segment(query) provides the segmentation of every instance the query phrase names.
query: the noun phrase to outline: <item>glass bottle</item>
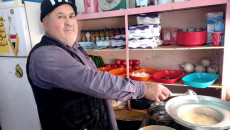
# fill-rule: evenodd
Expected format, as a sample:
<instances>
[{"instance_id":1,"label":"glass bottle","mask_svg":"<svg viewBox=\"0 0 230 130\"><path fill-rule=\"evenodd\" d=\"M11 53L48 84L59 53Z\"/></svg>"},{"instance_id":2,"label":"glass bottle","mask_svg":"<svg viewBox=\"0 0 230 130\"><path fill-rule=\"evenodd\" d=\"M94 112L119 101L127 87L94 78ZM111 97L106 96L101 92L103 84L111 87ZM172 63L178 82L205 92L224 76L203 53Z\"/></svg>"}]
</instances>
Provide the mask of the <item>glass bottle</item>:
<instances>
[{"instance_id":1,"label":"glass bottle","mask_svg":"<svg viewBox=\"0 0 230 130\"><path fill-rule=\"evenodd\" d=\"M90 30L87 30L86 33L86 41L89 42L91 41L90 32Z\"/></svg>"},{"instance_id":2,"label":"glass bottle","mask_svg":"<svg viewBox=\"0 0 230 130\"><path fill-rule=\"evenodd\" d=\"M96 38L95 37L95 30L91 30L90 33L91 41L94 42L95 42Z\"/></svg>"},{"instance_id":3,"label":"glass bottle","mask_svg":"<svg viewBox=\"0 0 230 130\"><path fill-rule=\"evenodd\" d=\"M81 41L84 42L86 41L86 35L85 30L81 30Z\"/></svg>"},{"instance_id":4,"label":"glass bottle","mask_svg":"<svg viewBox=\"0 0 230 130\"><path fill-rule=\"evenodd\" d=\"M112 39L115 35L114 29L112 27L109 31L110 35L110 39Z\"/></svg>"},{"instance_id":5,"label":"glass bottle","mask_svg":"<svg viewBox=\"0 0 230 130\"><path fill-rule=\"evenodd\" d=\"M105 38L106 40L110 40L109 31L108 27L106 30L105 28Z\"/></svg>"},{"instance_id":6,"label":"glass bottle","mask_svg":"<svg viewBox=\"0 0 230 130\"><path fill-rule=\"evenodd\" d=\"M100 38L101 40L105 40L105 38L104 29L101 29L99 33L100 34Z\"/></svg>"},{"instance_id":7,"label":"glass bottle","mask_svg":"<svg viewBox=\"0 0 230 130\"><path fill-rule=\"evenodd\" d=\"M115 32L115 36L118 35L122 34L120 32L120 28L116 28Z\"/></svg>"},{"instance_id":8,"label":"glass bottle","mask_svg":"<svg viewBox=\"0 0 230 130\"><path fill-rule=\"evenodd\" d=\"M125 35L125 28L121 28L121 35Z\"/></svg>"},{"instance_id":9,"label":"glass bottle","mask_svg":"<svg viewBox=\"0 0 230 130\"><path fill-rule=\"evenodd\" d=\"M99 29L97 29L95 33L96 42L97 41L101 40L100 39Z\"/></svg>"}]
</instances>

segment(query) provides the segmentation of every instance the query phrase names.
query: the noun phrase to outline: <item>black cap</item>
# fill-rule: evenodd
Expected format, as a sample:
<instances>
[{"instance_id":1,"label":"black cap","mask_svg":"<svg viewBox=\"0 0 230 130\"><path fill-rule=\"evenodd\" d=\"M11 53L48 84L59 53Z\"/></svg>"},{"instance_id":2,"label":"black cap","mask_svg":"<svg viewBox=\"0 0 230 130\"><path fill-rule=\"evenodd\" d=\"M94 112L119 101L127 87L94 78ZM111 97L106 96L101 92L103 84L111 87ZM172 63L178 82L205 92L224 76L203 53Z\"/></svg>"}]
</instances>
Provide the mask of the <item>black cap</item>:
<instances>
[{"instance_id":1,"label":"black cap","mask_svg":"<svg viewBox=\"0 0 230 130\"><path fill-rule=\"evenodd\" d=\"M43 0L41 4L40 11L41 9L40 18L41 23L42 21L42 20L47 14L51 12L57 7L64 4L69 4L73 9L76 15L77 13L77 8L75 4L70 0Z\"/></svg>"}]
</instances>

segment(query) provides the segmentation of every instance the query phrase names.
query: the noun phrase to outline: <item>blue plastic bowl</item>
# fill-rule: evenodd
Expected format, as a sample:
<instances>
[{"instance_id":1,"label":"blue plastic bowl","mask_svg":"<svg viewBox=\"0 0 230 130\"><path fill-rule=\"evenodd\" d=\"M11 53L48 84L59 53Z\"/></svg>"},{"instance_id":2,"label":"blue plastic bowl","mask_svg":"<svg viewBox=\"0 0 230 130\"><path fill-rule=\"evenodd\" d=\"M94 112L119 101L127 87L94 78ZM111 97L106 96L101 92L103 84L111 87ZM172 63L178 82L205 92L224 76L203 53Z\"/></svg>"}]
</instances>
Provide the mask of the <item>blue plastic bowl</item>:
<instances>
[{"instance_id":1,"label":"blue plastic bowl","mask_svg":"<svg viewBox=\"0 0 230 130\"><path fill-rule=\"evenodd\" d=\"M205 88L213 84L219 76L219 75L211 73L197 72L195 72L183 77L182 79L185 85L198 88Z\"/></svg>"}]
</instances>

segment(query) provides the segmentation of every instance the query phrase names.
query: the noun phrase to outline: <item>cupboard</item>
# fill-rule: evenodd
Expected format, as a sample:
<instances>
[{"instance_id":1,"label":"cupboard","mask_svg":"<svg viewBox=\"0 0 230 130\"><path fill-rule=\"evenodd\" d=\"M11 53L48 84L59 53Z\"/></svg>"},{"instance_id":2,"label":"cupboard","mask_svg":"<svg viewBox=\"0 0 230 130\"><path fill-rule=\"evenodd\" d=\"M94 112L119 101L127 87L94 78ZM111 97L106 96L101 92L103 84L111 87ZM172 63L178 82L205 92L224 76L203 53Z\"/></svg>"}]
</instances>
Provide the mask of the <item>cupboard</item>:
<instances>
[{"instance_id":1,"label":"cupboard","mask_svg":"<svg viewBox=\"0 0 230 130\"><path fill-rule=\"evenodd\" d=\"M182 70L181 64L188 62L193 63L197 63L204 57L209 57L215 63L219 64L219 77L217 81L212 85L205 89L198 89L194 88L197 93L203 95L207 95L219 97L224 98L226 91L225 87L230 87L230 82L228 82L228 72L230 72L230 58L227 56L230 56L230 2L229 0L193 0L189 1L166 4L137 8L136 8L113 11L93 13L87 14L79 14L77 17L79 29L79 35L81 30L101 29L106 27L109 28L125 27L126 31L126 49L113 49L111 48L99 50L87 50L87 53L94 55L100 55L104 60L106 64L113 64L116 59L126 59L127 61L130 59L137 59L141 61L141 68L152 68L160 70L171 69ZM186 47L177 45L161 46L151 49L128 49L128 27L136 24L136 15L144 13L159 13L161 16L161 28L177 28L181 29L188 28L194 28L199 27L206 28L206 15L211 12L224 12L225 16L225 32L224 46L215 46L207 45L192 47ZM173 92L183 92L189 87L183 84L182 79L174 84L164 84ZM77 40L80 41L80 34ZM153 81L148 81L149 83L153 83ZM127 74L129 73L127 69Z\"/></svg>"}]
</instances>

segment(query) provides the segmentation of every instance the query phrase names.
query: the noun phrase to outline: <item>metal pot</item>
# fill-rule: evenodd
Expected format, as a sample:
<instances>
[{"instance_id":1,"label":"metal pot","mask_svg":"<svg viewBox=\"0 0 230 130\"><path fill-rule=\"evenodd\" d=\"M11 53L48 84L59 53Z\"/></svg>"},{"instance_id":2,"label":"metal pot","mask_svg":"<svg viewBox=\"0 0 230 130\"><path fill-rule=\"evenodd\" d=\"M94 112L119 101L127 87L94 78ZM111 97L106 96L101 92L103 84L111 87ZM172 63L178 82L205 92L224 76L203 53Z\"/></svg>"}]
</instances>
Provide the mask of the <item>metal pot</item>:
<instances>
[{"instance_id":1,"label":"metal pot","mask_svg":"<svg viewBox=\"0 0 230 130\"><path fill-rule=\"evenodd\" d=\"M173 119L176 122L185 127L192 129L205 130L209 130L226 129L230 128L230 103L215 97L205 96L197 95L199 96L181 96L175 97L167 101L165 105L165 108L167 112ZM217 121L217 123L216 124L208 125L200 125L192 123L186 121L181 117L181 113L188 110L192 110L197 112L202 115L207 115L205 116L211 117ZM194 119L197 120L199 119Z\"/></svg>"},{"instance_id":2,"label":"metal pot","mask_svg":"<svg viewBox=\"0 0 230 130\"><path fill-rule=\"evenodd\" d=\"M149 125L151 126L146 126L142 128L138 129L141 130L176 130L170 127L159 125Z\"/></svg>"}]
</instances>

